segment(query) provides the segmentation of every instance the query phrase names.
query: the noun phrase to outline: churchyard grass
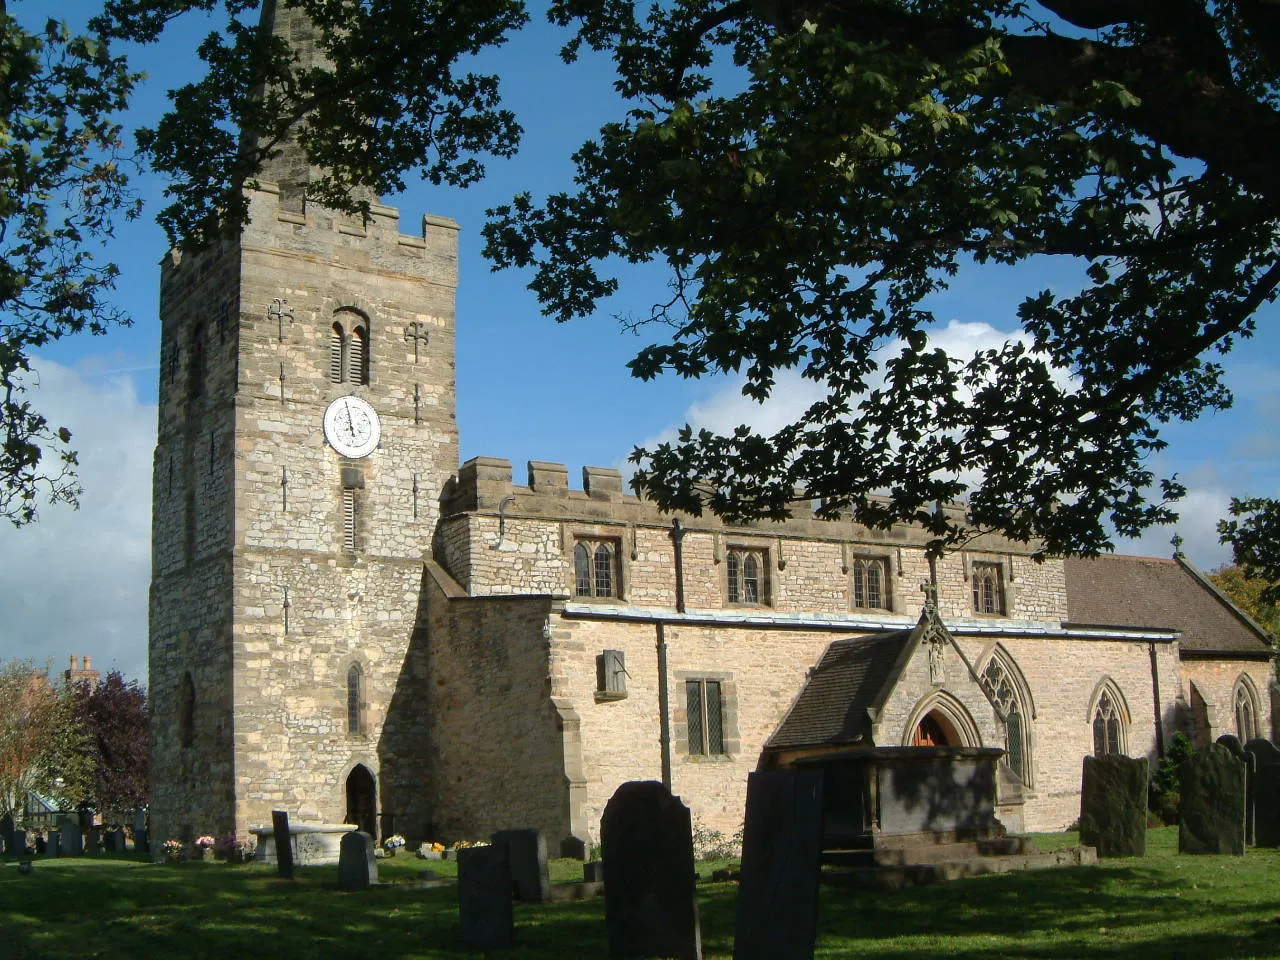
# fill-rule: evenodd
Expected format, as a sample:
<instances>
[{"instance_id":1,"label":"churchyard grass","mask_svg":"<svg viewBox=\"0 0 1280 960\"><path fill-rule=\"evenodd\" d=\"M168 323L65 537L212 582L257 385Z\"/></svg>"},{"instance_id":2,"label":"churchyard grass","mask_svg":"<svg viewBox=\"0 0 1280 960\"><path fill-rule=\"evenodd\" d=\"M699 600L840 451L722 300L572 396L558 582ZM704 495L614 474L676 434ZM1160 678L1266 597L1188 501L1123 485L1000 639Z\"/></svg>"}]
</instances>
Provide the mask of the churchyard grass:
<instances>
[{"instance_id":1,"label":"churchyard grass","mask_svg":"<svg viewBox=\"0 0 1280 960\"><path fill-rule=\"evenodd\" d=\"M420 860L404 853L378 864L385 887L350 894L335 889L336 867L299 868L294 882L277 880L271 867L196 863L162 867L123 855L36 861L32 876L19 876L14 862L0 865L0 957L10 960L94 957L103 960L224 960L235 957L323 960L371 956L413 960L450 960L479 956L454 948L458 899L453 884L426 890L415 883L425 868L446 879L455 875L455 864ZM1244 857L1176 855L1177 829L1150 830L1146 857L1106 861L1102 866L994 876L891 893L825 888L821 892L816 957L882 960L946 956L971 960L1105 958L1109 960L1239 960L1280 957L1280 850L1252 850ZM606 957L602 899L516 907L516 948L501 955L522 960ZM731 957L736 884L703 882L698 886L705 955ZM552 881L579 878L582 866L573 861L551 861ZM1037 836L1044 850L1074 842L1072 834Z\"/></svg>"}]
</instances>

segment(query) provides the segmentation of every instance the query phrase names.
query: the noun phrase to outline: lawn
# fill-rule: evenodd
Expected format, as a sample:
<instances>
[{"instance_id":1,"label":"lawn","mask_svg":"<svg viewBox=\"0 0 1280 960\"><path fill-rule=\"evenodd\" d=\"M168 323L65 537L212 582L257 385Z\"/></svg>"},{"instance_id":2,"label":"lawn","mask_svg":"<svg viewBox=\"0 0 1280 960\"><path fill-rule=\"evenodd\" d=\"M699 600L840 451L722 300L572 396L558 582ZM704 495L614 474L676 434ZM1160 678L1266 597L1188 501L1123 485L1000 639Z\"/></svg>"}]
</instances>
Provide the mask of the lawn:
<instances>
[{"instance_id":1,"label":"lawn","mask_svg":"<svg viewBox=\"0 0 1280 960\"><path fill-rule=\"evenodd\" d=\"M374 956L410 960L478 956L455 948L456 891L452 884L428 890L418 884L421 869L432 868L442 878L453 874L452 863L428 863L404 855L379 864L386 887L350 894L333 888L337 868L303 868L294 882L276 880L272 868L218 864L151 865L125 856L36 861L34 875L20 877L13 862L0 866L0 959L94 958L127 960L237 960L242 957L323 960ZM893 893L824 889L821 894L817 957L880 960L941 956L985 960L1007 958L1141 960L1280 958L1280 850L1253 850L1244 858L1176 856L1176 829L1151 830L1146 858L1108 861L1103 866L986 877ZM602 900L516 907L518 947L496 955L514 958L602 958L607 955ZM704 951L708 957L731 957L736 884L704 882L699 885ZM580 864L556 860L553 881L580 876ZM1073 841L1070 834L1036 838L1046 848Z\"/></svg>"}]
</instances>

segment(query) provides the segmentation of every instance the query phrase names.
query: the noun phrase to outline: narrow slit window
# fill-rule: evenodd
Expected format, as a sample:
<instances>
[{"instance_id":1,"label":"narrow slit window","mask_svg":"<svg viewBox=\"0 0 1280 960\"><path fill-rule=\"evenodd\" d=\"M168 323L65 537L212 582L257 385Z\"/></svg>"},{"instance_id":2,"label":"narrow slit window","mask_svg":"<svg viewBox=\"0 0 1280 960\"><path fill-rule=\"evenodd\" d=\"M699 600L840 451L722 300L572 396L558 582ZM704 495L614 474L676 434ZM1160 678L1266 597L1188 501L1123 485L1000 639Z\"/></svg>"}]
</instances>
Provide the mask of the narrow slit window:
<instances>
[{"instance_id":1,"label":"narrow slit window","mask_svg":"<svg viewBox=\"0 0 1280 960\"><path fill-rule=\"evenodd\" d=\"M358 735L364 733L361 713L362 697L362 672L359 666L353 664L348 671L347 678L347 720L348 730L350 734Z\"/></svg>"},{"instance_id":2,"label":"narrow slit window","mask_svg":"<svg viewBox=\"0 0 1280 960\"><path fill-rule=\"evenodd\" d=\"M703 679L686 681L687 746L690 756L721 755L725 753L722 693L720 681Z\"/></svg>"}]
</instances>

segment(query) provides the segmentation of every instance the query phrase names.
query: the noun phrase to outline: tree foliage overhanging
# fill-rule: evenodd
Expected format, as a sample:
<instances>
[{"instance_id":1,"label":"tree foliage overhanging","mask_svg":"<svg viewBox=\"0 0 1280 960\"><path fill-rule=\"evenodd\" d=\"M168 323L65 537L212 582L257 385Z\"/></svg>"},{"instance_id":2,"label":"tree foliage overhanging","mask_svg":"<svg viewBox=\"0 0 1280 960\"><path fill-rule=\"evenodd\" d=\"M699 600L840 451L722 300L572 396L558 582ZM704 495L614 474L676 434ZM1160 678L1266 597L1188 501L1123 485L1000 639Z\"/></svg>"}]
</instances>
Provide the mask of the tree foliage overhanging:
<instances>
[{"instance_id":1,"label":"tree foliage overhanging","mask_svg":"<svg viewBox=\"0 0 1280 960\"><path fill-rule=\"evenodd\" d=\"M672 325L670 339L641 351L631 366L637 377L741 372L748 396L768 398L781 371L796 369L825 388L825 397L772 436L743 427L724 437L690 430L641 456L640 484L660 505L740 519L784 516L798 491L874 527L905 520L926 523L942 548L988 528L1042 543L1047 552L1092 552L1171 517L1181 485L1150 470L1163 424L1227 407L1231 399L1215 358L1252 333L1255 314L1280 285L1276 246L1280 15L1264 0L1144 2L1123 0L668 0L651 6L618 0L554 0L549 16L570 29L567 58L583 46L611 53L629 110L578 151L574 189L542 199L521 195L494 213L485 235L495 264L527 267L545 312L561 320L588 314L617 287L616 263L664 263L672 286L647 319ZM244 214L239 185L289 136L331 173L312 188L318 201L360 210L359 187L392 192L410 175L463 184L483 174L482 157L514 151L520 128L501 104L496 78L466 71L467 57L525 23L520 0L299 0L333 72L292 61L283 45L254 30L245 0L109 0L97 27L109 36L152 42L170 19L192 9L223 9L234 25L201 45L207 78L176 92L172 114L142 138L156 165L176 178L164 220L179 241L202 242ZM931 340L934 297L959 269L1038 259L1065 261L1081 270L1079 289L1029 291L1018 313L1026 336L968 358L947 358ZM934 505L961 496L970 504L964 523ZM242 143L239 126L260 134Z\"/></svg>"}]
</instances>

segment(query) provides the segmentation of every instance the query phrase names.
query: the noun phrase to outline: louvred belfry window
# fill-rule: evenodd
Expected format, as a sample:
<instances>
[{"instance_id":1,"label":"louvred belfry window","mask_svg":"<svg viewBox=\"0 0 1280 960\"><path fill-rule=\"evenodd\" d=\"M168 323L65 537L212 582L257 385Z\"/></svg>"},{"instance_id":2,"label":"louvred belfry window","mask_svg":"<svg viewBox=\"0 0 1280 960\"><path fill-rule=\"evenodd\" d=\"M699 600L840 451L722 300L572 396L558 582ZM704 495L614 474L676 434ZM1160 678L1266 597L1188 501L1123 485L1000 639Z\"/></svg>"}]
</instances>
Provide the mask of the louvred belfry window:
<instances>
[{"instance_id":1,"label":"louvred belfry window","mask_svg":"<svg viewBox=\"0 0 1280 960\"><path fill-rule=\"evenodd\" d=\"M332 383L342 383L345 363L345 336L342 325L335 322L331 328L329 370L329 378Z\"/></svg>"},{"instance_id":2,"label":"louvred belfry window","mask_svg":"<svg viewBox=\"0 0 1280 960\"><path fill-rule=\"evenodd\" d=\"M368 342L367 328L362 325L358 325L353 328L348 344L348 379L350 383L363 385L369 383L368 348Z\"/></svg>"}]
</instances>

